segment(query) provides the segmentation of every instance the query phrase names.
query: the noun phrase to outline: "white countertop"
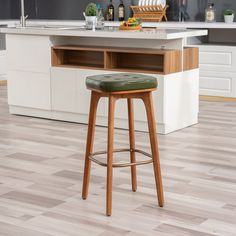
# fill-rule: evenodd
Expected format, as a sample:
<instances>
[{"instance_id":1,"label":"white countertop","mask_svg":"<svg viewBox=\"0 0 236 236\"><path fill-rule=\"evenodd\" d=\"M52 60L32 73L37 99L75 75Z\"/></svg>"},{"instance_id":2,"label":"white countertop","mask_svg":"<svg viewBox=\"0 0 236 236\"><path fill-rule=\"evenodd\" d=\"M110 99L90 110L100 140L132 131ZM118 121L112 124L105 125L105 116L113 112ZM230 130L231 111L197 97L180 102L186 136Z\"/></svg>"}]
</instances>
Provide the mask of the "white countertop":
<instances>
[{"instance_id":1,"label":"white countertop","mask_svg":"<svg viewBox=\"0 0 236 236\"><path fill-rule=\"evenodd\" d=\"M222 22L209 23L203 22L174 22L171 21L167 22L159 22L161 23L155 22L144 22L143 25L145 27L153 27L172 28L188 28L209 29L236 29L236 22L229 24ZM72 20L28 20L27 23L30 24L43 24L58 25L56 24L65 25L79 25L83 24L84 21ZM19 24L19 20L0 20L0 25L12 25ZM120 22L106 22L106 25L114 26L118 26Z\"/></svg>"},{"instance_id":2,"label":"white countertop","mask_svg":"<svg viewBox=\"0 0 236 236\"><path fill-rule=\"evenodd\" d=\"M31 26L24 28L18 27L14 27L0 28L0 33L11 34L38 35L61 36L89 37L110 38L116 38L139 39L157 39L161 40L176 39L199 36L207 35L208 34L207 30L180 29L168 29L160 28L144 29L140 31L121 31L116 27L110 27L112 26L107 27L103 30L86 30L83 26L79 25L75 26L70 25L70 27L64 27L61 25L56 28L53 26L33 25L35 26Z\"/></svg>"},{"instance_id":3,"label":"white countertop","mask_svg":"<svg viewBox=\"0 0 236 236\"><path fill-rule=\"evenodd\" d=\"M204 22L162 22L158 23L146 22L148 23L144 23L144 27L146 24L150 27L154 26L158 27L169 28L180 28L203 29L236 29L236 22L234 23L227 24L223 22L208 23Z\"/></svg>"}]
</instances>

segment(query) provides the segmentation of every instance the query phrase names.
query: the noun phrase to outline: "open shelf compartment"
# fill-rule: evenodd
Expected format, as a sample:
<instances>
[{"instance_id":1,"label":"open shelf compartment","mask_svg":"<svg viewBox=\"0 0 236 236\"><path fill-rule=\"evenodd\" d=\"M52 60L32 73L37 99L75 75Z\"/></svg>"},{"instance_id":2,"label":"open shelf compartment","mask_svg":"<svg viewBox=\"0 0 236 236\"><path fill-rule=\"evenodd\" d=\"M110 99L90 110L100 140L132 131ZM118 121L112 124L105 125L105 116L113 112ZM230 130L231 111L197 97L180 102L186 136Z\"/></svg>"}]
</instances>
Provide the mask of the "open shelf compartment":
<instances>
[{"instance_id":1,"label":"open shelf compartment","mask_svg":"<svg viewBox=\"0 0 236 236\"><path fill-rule=\"evenodd\" d=\"M133 71L137 71L151 73L149 72L156 73L164 73L164 59L163 55L153 54L130 53L125 52L107 52L106 55L106 69L116 70Z\"/></svg>"},{"instance_id":2,"label":"open shelf compartment","mask_svg":"<svg viewBox=\"0 0 236 236\"><path fill-rule=\"evenodd\" d=\"M191 69L198 67L198 60L192 63L193 59L192 57L197 57L199 52L192 48L185 48L183 54L181 50L166 50L156 49L134 48L122 48L114 47L112 48L100 47L80 46L66 45L61 46L56 46L52 47L52 66L65 67L73 67L84 68L101 69L115 71L122 71L142 73L161 74L169 74Z\"/></svg>"},{"instance_id":3,"label":"open shelf compartment","mask_svg":"<svg viewBox=\"0 0 236 236\"><path fill-rule=\"evenodd\" d=\"M95 68L102 69L104 68L104 51L102 50L95 50L91 48L87 48L69 47L61 46L63 47L53 47L52 50L52 66L71 67Z\"/></svg>"}]
</instances>

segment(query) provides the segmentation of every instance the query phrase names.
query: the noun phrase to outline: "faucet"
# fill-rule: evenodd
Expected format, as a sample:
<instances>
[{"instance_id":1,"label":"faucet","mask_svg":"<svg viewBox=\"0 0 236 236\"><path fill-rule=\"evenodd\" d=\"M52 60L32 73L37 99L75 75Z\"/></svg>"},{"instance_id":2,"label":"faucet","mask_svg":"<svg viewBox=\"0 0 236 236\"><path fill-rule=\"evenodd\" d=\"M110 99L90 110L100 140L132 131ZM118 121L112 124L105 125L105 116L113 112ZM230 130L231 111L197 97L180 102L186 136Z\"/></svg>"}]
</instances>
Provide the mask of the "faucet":
<instances>
[{"instance_id":1,"label":"faucet","mask_svg":"<svg viewBox=\"0 0 236 236\"><path fill-rule=\"evenodd\" d=\"M28 17L28 15L25 16L25 11L24 0L21 0L21 13L20 22L22 27L26 27L26 20Z\"/></svg>"}]
</instances>

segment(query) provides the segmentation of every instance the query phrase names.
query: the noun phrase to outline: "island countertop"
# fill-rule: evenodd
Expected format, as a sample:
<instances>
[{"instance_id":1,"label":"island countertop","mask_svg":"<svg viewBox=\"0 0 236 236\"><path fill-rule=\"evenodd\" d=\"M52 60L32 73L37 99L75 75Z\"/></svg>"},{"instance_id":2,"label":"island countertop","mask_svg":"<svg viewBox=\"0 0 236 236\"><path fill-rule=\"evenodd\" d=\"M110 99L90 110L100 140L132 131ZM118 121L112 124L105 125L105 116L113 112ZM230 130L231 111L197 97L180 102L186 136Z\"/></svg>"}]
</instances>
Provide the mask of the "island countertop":
<instances>
[{"instance_id":1,"label":"island countertop","mask_svg":"<svg viewBox=\"0 0 236 236\"><path fill-rule=\"evenodd\" d=\"M169 21L165 22L144 22L142 23L143 27L149 27L170 28L181 28L202 29L236 29L236 22L231 23L217 22L211 23L195 21L192 22L190 21L181 22L177 21ZM53 25L68 25L73 26L84 25L84 21L82 20L42 20L38 19L36 20L28 19L27 22L28 25L34 25L38 24L40 25L44 24ZM15 20L10 19L6 20L0 20L0 26L13 25L18 25L20 24L19 20ZM107 26L119 26L120 22L116 21L112 22L106 21L105 24Z\"/></svg>"},{"instance_id":2,"label":"island countertop","mask_svg":"<svg viewBox=\"0 0 236 236\"><path fill-rule=\"evenodd\" d=\"M177 39L189 37L203 36L208 34L207 30L183 29L147 28L142 29L144 30L138 31L121 31L118 27L108 26L103 29L105 30L87 30L82 26L67 26L69 27L62 26L45 26L35 25L37 26L32 26L24 28L16 27L5 27L0 29L0 33L10 34L33 35L63 36L88 37L111 38L115 38L138 39L157 39L162 40Z\"/></svg>"}]
</instances>

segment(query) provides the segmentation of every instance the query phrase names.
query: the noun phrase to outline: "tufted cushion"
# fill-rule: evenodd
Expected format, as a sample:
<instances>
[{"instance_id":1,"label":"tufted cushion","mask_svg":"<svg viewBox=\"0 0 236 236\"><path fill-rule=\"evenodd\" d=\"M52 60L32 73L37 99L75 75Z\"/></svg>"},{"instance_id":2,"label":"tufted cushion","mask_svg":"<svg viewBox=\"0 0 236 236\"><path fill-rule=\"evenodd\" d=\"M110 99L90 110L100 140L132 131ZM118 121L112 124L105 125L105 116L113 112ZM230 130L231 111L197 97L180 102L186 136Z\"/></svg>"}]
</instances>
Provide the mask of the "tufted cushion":
<instances>
[{"instance_id":1,"label":"tufted cushion","mask_svg":"<svg viewBox=\"0 0 236 236\"><path fill-rule=\"evenodd\" d=\"M157 80L155 77L143 75L142 74L120 73L116 73L114 74L106 74L100 75L90 76L86 78L86 84L87 88L91 90L95 90L103 92L115 92L120 91L139 90L156 88L157 86Z\"/></svg>"}]
</instances>

